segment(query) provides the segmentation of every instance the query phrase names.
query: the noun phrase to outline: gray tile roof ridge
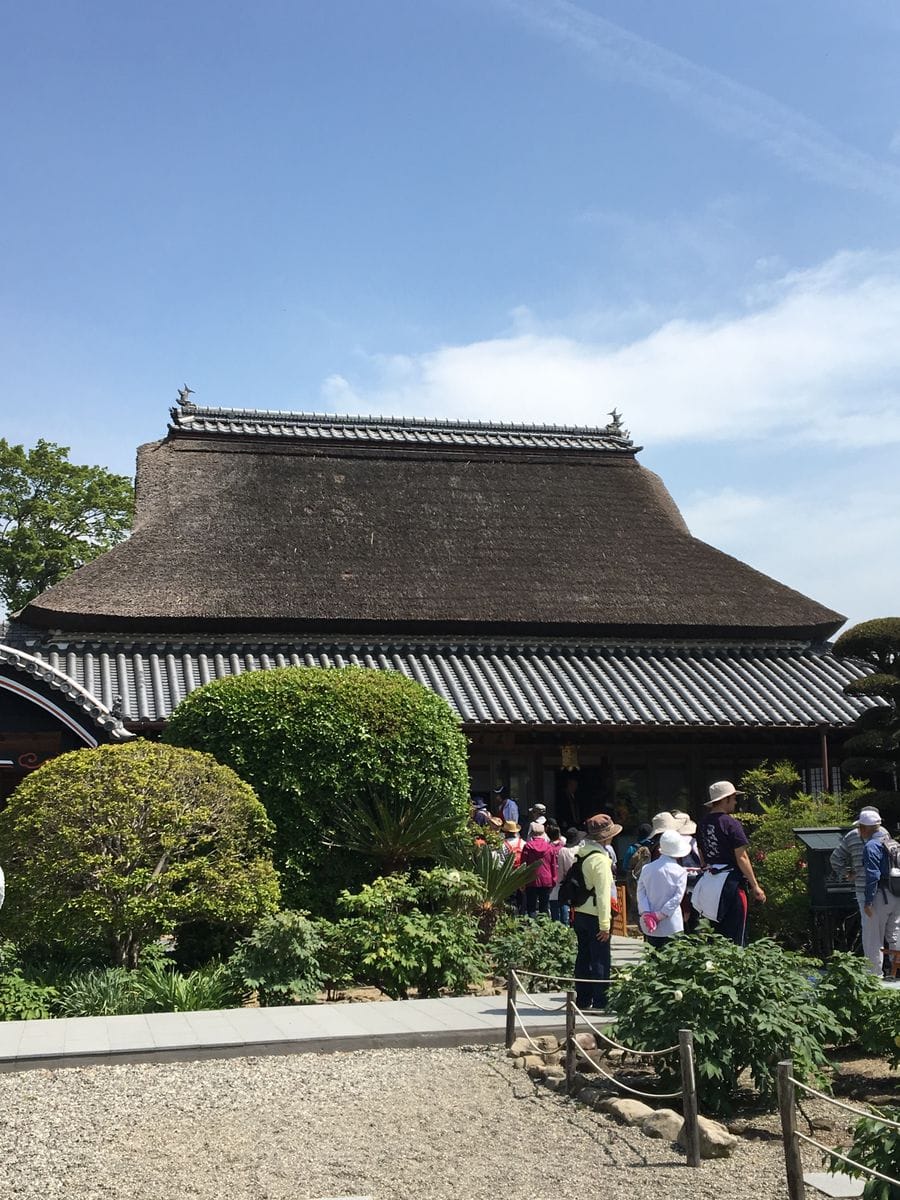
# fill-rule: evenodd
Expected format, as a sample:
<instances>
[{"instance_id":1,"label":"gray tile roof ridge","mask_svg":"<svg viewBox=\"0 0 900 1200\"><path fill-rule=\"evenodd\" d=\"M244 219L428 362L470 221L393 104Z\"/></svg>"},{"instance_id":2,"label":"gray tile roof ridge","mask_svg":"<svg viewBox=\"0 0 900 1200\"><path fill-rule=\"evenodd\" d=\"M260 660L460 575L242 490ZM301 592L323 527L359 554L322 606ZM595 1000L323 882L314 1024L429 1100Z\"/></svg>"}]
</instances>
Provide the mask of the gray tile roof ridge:
<instances>
[{"instance_id":1,"label":"gray tile roof ridge","mask_svg":"<svg viewBox=\"0 0 900 1200\"><path fill-rule=\"evenodd\" d=\"M197 424L208 420L229 422L236 430L244 425L297 426L311 426L323 431L354 429L364 436L373 430L407 433L467 433L474 436L503 434L530 435L546 440L557 439L564 444L570 439L602 439L610 442L610 448L619 448L632 452L636 449L627 430L617 421L600 426L506 422L441 418L329 413L324 412L256 409L237 409L209 406L190 405L171 409L172 419L170 429L177 431L189 431Z\"/></svg>"},{"instance_id":2,"label":"gray tile roof ridge","mask_svg":"<svg viewBox=\"0 0 900 1200\"><path fill-rule=\"evenodd\" d=\"M198 633L193 636L161 636L157 633L123 635L116 631L71 632L34 629L17 633L16 645L24 648L88 650L100 648L126 652L180 652L202 650L207 648L268 650L292 647L332 647L374 649L440 650L454 653L490 650L539 652L561 650L589 651L593 653L642 655L708 653L797 653L827 655L831 649L830 643L797 638L673 638L530 636L495 636L387 633L317 632L291 634Z\"/></svg>"}]
</instances>

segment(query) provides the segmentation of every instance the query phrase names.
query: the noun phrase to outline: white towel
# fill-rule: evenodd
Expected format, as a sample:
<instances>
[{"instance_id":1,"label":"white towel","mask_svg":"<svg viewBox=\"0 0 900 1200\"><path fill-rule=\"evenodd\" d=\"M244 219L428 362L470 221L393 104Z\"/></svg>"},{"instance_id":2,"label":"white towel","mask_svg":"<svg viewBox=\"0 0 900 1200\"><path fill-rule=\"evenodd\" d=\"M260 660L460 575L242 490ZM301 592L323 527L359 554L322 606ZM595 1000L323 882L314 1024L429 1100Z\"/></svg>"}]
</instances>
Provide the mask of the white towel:
<instances>
[{"instance_id":1,"label":"white towel","mask_svg":"<svg viewBox=\"0 0 900 1200\"><path fill-rule=\"evenodd\" d=\"M701 915L715 922L718 920L719 907L723 889L730 870L726 868L715 871L709 870L704 872L697 881L691 894L691 903L694 909Z\"/></svg>"}]
</instances>

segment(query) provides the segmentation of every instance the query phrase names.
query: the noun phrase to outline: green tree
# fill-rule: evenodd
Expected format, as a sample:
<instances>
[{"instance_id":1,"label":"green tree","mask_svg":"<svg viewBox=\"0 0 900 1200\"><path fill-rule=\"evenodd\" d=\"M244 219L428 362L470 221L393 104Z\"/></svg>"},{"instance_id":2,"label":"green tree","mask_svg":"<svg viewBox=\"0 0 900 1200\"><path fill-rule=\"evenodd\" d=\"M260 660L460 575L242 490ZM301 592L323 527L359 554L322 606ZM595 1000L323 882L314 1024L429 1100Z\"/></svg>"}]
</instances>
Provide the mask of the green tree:
<instances>
[{"instance_id":1,"label":"green tree","mask_svg":"<svg viewBox=\"0 0 900 1200\"><path fill-rule=\"evenodd\" d=\"M822 792L815 796L802 792L800 775L792 763L783 761L770 764L765 761L741 776L740 787L756 804L760 811L742 813L741 819L750 837L750 853L756 875L767 896L767 903L753 909L751 929L754 936L774 938L789 949L809 950L811 941L811 912L804 852L793 831L801 827L850 825L853 809L868 798L868 791L854 786L842 796Z\"/></svg>"},{"instance_id":2,"label":"green tree","mask_svg":"<svg viewBox=\"0 0 900 1200\"><path fill-rule=\"evenodd\" d=\"M251 926L260 917L278 906L279 886L268 848L272 829L264 809L248 784L206 754L142 741L70 752L47 762L21 783L0 815L0 837L8 880L7 900L0 918L13 937L32 943L105 946L113 963L133 968L143 946L187 921L208 920Z\"/></svg>"},{"instance_id":3,"label":"green tree","mask_svg":"<svg viewBox=\"0 0 900 1200\"><path fill-rule=\"evenodd\" d=\"M133 515L133 490L129 479L96 466L79 466L68 461L69 449L41 439L32 450L0 440L0 599L14 612L37 595L127 536Z\"/></svg>"},{"instance_id":4,"label":"green tree","mask_svg":"<svg viewBox=\"0 0 900 1200\"><path fill-rule=\"evenodd\" d=\"M856 660L867 663L874 671L851 682L844 689L848 694L872 698L883 702L863 712L854 722L852 735L845 742L842 768L846 773L866 778L881 790L871 797L871 802L881 807L883 817L890 821L900 820L900 795L897 791L897 779L900 774L900 616L865 621L845 631L835 642L834 653L838 658Z\"/></svg>"},{"instance_id":5,"label":"green tree","mask_svg":"<svg viewBox=\"0 0 900 1200\"><path fill-rule=\"evenodd\" d=\"M407 842L399 858L417 858L428 839L397 811L427 788L434 821L439 811L442 834L455 824L462 830L469 811L466 742L457 718L446 703L428 689L398 673L351 667L337 669L293 667L249 673L201 686L177 706L163 736L169 742L206 751L228 765L253 786L276 825L276 853L286 905L324 915L332 915L338 892L372 879L377 872L374 854L366 854L366 841L395 832ZM362 837L347 837L356 813ZM372 795L384 802L372 806Z\"/></svg>"}]
</instances>

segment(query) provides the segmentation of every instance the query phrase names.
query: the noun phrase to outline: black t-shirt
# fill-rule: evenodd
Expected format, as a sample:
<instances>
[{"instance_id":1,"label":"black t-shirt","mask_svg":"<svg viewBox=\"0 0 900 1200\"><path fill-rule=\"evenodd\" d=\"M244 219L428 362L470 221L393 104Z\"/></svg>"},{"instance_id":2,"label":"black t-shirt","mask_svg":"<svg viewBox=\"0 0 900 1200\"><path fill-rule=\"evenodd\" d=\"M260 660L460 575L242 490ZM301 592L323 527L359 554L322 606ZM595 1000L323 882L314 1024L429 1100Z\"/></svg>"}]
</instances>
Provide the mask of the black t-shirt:
<instances>
[{"instance_id":1,"label":"black t-shirt","mask_svg":"<svg viewBox=\"0 0 900 1200\"><path fill-rule=\"evenodd\" d=\"M731 815L721 812L714 812L703 815L698 823L696 839L707 865L720 864L737 867L735 849L749 845L747 836L740 821Z\"/></svg>"}]
</instances>

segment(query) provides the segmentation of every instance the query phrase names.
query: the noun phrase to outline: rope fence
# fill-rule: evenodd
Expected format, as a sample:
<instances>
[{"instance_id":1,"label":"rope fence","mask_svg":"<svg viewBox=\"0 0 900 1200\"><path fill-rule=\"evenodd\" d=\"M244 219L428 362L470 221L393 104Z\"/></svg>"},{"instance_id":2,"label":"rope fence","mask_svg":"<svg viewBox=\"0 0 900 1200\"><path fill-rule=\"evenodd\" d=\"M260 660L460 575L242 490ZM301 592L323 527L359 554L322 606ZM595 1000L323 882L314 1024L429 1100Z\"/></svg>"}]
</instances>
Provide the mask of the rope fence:
<instances>
[{"instance_id":1,"label":"rope fence","mask_svg":"<svg viewBox=\"0 0 900 1200\"><path fill-rule=\"evenodd\" d=\"M700 1166L699 1128L692 1034L690 1030L679 1030L679 1044L664 1049L648 1051L623 1045L601 1031L575 1002L575 991L567 989L565 1005L549 1007L540 1003L523 985L520 977L577 983L609 983L613 981L547 975L513 968L508 971L507 997L506 1046L511 1048L518 1030L539 1055L545 1053L531 1035L519 1010L519 995L525 997L531 1006L542 1012L566 1014L565 1054L566 1090L571 1095L574 1090L577 1063L580 1058L590 1064L591 1068L616 1088L630 1095L651 1101L681 1099L688 1166ZM602 1067L578 1040L575 1029L579 1021L599 1040L616 1049L639 1058L653 1059L679 1053L682 1086L676 1091L661 1093L643 1092L624 1083Z\"/></svg>"},{"instance_id":2,"label":"rope fence","mask_svg":"<svg viewBox=\"0 0 900 1200\"><path fill-rule=\"evenodd\" d=\"M855 1114L880 1125L900 1129L900 1122L870 1113L832 1098L795 1078L793 1074L793 1064L791 1060L784 1060L778 1064L777 1083L789 1200L805 1200L806 1192L799 1142L803 1142L815 1147L829 1156L840 1160L869 1176L900 1188L900 1179L888 1176L872 1168L858 1162L810 1137L799 1132L796 1127L796 1089L800 1089L835 1107Z\"/></svg>"}]
</instances>

